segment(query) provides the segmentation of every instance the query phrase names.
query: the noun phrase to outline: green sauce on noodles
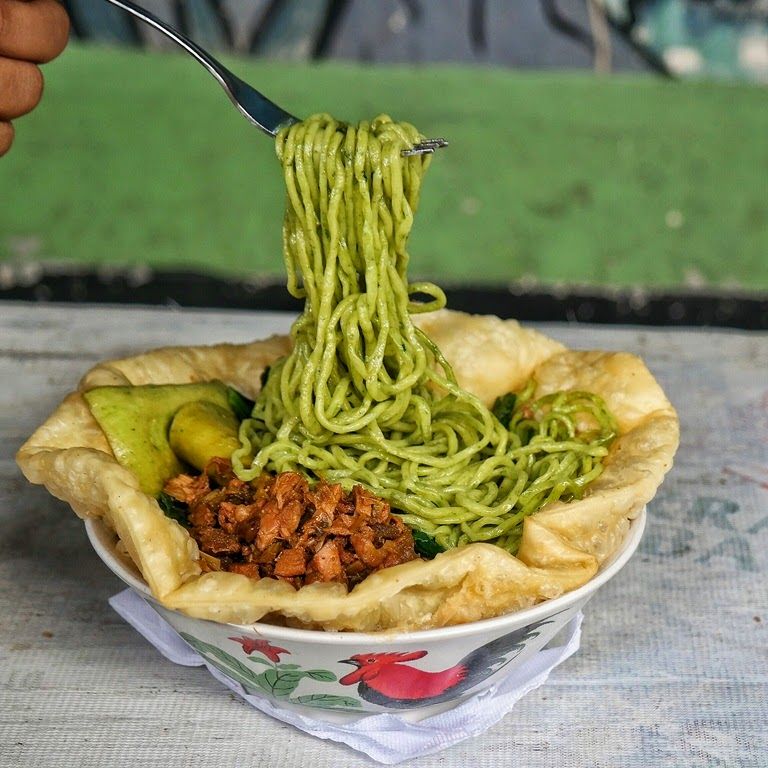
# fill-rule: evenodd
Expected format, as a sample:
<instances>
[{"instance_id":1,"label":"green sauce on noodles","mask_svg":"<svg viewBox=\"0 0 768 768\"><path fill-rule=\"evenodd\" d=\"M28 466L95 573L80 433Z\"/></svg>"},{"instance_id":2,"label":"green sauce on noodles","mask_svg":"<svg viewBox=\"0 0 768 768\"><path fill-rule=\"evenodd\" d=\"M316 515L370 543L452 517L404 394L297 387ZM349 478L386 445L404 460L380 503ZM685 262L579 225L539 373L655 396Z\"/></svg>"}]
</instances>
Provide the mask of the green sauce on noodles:
<instances>
[{"instance_id":1,"label":"green sauce on noodles","mask_svg":"<svg viewBox=\"0 0 768 768\"><path fill-rule=\"evenodd\" d=\"M433 342L412 323L411 315L444 307L445 294L432 283L408 283L406 244L418 203L422 177L430 162L430 155L403 157L400 153L423 138L413 126L383 116L354 126L338 122L327 115L317 115L280 131L276 144L287 187L287 208L282 231L290 294L305 299L305 309L292 328L293 350L273 365L251 415L240 427L241 449L232 456L237 476L246 481L265 471L297 471L348 487L360 483L389 501L409 525L429 535L444 549L475 541L491 542L515 552L523 519L549 501L579 497L587 483L599 475L615 426L600 398L586 392L559 393L532 401L533 384L520 394L502 422L474 396L458 386L452 369Z\"/></svg>"}]
</instances>

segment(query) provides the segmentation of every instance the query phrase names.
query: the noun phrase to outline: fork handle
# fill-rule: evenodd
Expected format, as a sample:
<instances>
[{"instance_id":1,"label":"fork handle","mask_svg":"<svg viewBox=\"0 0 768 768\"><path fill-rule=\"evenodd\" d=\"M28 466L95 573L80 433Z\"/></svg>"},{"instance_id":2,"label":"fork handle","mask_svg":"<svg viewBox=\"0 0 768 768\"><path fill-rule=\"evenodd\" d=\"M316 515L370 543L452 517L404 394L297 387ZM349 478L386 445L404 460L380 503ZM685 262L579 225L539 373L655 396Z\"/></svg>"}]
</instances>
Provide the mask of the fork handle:
<instances>
[{"instance_id":1,"label":"fork handle","mask_svg":"<svg viewBox=\"0 0 768 768\"><path fill-rule=\"evenodd\" d=\"M265 97L235 75L199 45L149 11L128 0L105 0L113 5L137 17L171 39L197 60L221 85L234 105L245 117L270 136L275 136L279 127L289 121L294 122L295 118ZM270 119L259 119L253 114L253 110L246 110L236 96L246 90L252 97L257 94L261 101L259 106Z\"/></svg>"}]
</instances>

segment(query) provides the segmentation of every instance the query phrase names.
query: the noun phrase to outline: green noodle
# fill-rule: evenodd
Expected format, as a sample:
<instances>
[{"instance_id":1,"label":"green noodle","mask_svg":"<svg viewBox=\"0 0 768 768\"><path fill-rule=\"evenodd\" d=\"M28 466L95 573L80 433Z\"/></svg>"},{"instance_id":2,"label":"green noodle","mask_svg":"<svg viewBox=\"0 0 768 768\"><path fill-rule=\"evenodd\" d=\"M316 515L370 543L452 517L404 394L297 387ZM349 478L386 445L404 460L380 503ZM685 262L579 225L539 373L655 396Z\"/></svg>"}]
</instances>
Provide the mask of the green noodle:
<instances>
[{"instance_id":1,"label":"green noodle","mask_svg":"<svg viewBox=\"0 0 768 768\"><path fill-rule=\"evenodd\" d=\"M548 502L580 496L586 484L599 475L615 425L598 397L587 393L558 393L532 402L533 383L519 395L508 425L503 423L473 395L463 390L436 345L412 323L411 315L445 306L444 292L431 283L407 283L407 243L429 155L403 157L400 153L423 138L413 126L381 116L369 123L343 124L323 114L282 129L275 142L288 190L283 239L290 294L305 299L305 309L291 328L293 351L273 365L251 415L240 427L241 448L232 457L237 476L246 481L264 472L298 471L349 487L359 482L389 501L409 525L431 536L443 549L474 541L489 541L514 552L518 546L522 520Z\"/></svg>"}]
</instances>

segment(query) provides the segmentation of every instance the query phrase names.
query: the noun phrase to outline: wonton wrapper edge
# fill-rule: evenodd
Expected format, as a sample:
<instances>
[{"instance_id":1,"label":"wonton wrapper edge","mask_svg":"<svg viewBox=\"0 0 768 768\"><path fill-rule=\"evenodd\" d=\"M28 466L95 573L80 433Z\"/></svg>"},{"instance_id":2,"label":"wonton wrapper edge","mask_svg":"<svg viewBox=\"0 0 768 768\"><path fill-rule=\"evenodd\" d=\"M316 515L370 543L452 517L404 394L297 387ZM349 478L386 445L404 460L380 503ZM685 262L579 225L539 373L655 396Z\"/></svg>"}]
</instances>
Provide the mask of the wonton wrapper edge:
<instances>
[{"instance_id":1,"label":"wonton wrapper edge","mask_svg":"<svg viewBox=\"0 0 768 768\"><path fill-rule=\"evenodd\" d=\"M431 561L413 561L372 575L348 594L338 584L314 584L297 591L285 583L267 579L255 581L238 574L223 572L200 573L196 543L183 528L163 514L155 500L141 492L134 476L115 461L104 436L79 393L72 393L20 449L16 459L30 481L45 485L52 494L68 502L80 517L102 517L116 532L160 603L198 618L249 624L270 613L281 613L308 626L361 631L432 628L488 618L555 597L585 584L622 542L631 520L651 498L671 465L678 440L678 424L674 410L643 363L627 353L575 352L533 330L493 317L467 315L444 310L415 320L435 340L454 367L460 383L488 404L536 374L539 394L566 388L587 389L605 397L623 432L611 449L603 474L591 485L583 501L551 504L525 520L523 538L517 558L489 544L475 544L446 552ZM105 385L188 382L220 379L253 398L257 392L263 368L290 349L287 337L277 337L249 344L166 348L129 358L99 364L84 376L79 391Z\"/></svg>"}]
</instances>

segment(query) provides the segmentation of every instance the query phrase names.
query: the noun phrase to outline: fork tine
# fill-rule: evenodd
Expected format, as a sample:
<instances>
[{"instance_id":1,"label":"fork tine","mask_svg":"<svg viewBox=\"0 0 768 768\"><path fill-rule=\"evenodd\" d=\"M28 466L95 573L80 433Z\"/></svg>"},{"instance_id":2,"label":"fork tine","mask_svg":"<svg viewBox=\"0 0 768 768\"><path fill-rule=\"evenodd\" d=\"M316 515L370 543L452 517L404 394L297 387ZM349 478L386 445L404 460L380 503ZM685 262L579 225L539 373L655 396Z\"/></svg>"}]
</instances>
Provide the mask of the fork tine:
<instances>
[{"instance_id":1,"label":"fork tine","mask_svg":"<svg viewBox=\"0 0 768 768\"><path fill-rule=\"evenodd\" d=\"M401 155L407 157L423 154L432 154L436 149L448 146L448 141L441 137L438 138L426 139L413 145L413 147L407 150L402 150Z\"/></svg>"},{"instance_id":2,"label":"fork tine","mask_svg":"<svg viewBox=\"0 0 768 768\"><path fill-rule=\"evenodd\" d=\"M437 138L426 139L422 141L415 145L419 147L429 147L440 148L448 146L448 142L445 138L439 137L435 137Z\"/></svg>"},{"instance_id":3,"label":"fork tine","mask_svg":"<svg viewBox=\"0 0 768 768\"><path fill-rule=\"evenodd\" d=\"M401 151L401 157L408 157L420 155L425 154L430 154L434 153L434 148L421 148L413 147L413 148Z\"/></svg>"}]
</instances>

